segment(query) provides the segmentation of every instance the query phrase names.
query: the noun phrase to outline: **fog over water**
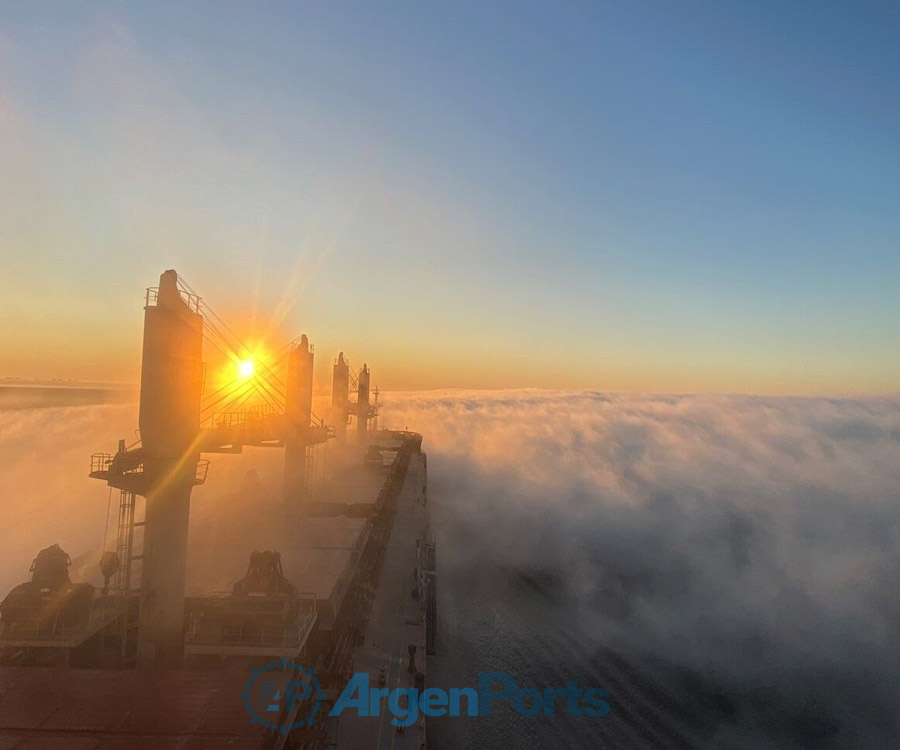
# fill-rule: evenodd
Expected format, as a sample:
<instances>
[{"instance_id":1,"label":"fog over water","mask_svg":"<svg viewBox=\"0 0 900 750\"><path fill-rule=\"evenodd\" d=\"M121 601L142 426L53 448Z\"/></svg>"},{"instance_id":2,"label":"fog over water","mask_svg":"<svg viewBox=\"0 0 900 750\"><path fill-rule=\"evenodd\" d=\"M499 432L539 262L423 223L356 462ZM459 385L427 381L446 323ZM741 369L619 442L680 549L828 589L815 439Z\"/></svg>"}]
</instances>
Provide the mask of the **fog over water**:
<instances>
[{"instance_id":1,"label":"fog over water","mask_svg":"<svg viewBox=\"0 0 900 750\"><path fill-rule=\"evenodd\" d=\"M539 391L385 393L384 426L421 431L429 458L429 490L439 542L439 660L429 680L448 687L474 685L479 671L505 671L529 688L563 687L568 680L609 689L613 711L601 719L560 716L523 719L500 709L495 716L434 722L440 746L525 747L889 747L899 735L900 658L900 401L702 396L627 396ZM134 435L136 406L112 404L6 410L0 423L0 581L3 593L24 578L36 550L58 541L74 557L101 546L108 499L103 484L86 478L92 451L114 451L117 438ZM244 457L213 456L207 485L194 492L194 514L224 512L236 482L254 465L263 489L277 495L280 451L254 451Z\"/></svg>"},{"instance_id":2,"label":"fog over water","mask_svg":"<svg viewBox=\"0 0 900 750\"><path fill-rule=\"evenodd\" d=\"M472 684L478 671L508 671L530 687L564 686L566 679L606 687L612 694L613 713L601 719L497 717L447 721L442 729L462 746L590 746L598 731L608 747L890 747L899 735L900 657L900 402L706 396L615 396L531 391L479 393L451 392L390 395L385 420L413 426L426 435L431 493L439 512L441 679Z\"/></svg>"}]
</instances>

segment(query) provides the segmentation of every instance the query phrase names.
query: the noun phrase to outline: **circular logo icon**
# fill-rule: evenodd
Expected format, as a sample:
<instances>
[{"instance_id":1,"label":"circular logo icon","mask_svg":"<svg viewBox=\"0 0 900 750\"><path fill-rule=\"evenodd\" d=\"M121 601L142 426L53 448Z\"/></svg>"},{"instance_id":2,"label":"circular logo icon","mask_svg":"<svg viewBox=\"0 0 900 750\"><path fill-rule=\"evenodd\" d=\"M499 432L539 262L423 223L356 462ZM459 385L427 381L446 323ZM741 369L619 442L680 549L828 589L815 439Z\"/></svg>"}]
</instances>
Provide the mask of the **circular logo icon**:
<instances>
[{"instance_id":1,"label":"circular logo icon","mask_svg":"<svg viewBox=\"0 0 900 750\"><path fill-rule=\"evenodd\" d=\"M312 671L283 658L264 667L252 669L250 677L240 697L244 702L251 717L251 723L275 730L285 735L292 730L313 725L322 702L326 695Z\"/></svg>"}]
</instances>

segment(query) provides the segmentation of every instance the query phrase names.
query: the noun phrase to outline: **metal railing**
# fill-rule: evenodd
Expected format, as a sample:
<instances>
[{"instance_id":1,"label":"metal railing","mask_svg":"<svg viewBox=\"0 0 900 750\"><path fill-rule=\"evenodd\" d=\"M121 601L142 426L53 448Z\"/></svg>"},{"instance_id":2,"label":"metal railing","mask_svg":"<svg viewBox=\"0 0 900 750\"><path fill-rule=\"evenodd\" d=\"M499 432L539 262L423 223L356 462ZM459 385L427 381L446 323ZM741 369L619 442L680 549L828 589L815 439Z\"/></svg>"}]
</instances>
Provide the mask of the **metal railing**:
<instances>
[{"instance_id":1,"label":"metal railing","mask_svg":"<svg viewBox=\"0 0 900 750\"><path fill-rule=\"evenodd\" d=\"M180 296L191 312L200 314L200 308L201 300L200 296L179 287L178 291ZM147 287L145 297L145 307L156 306L158 303L159 291L159 287Z\"/></svg>"},{"instance_id":2,"label":"metal railing","mask_svg":"<svg viewBox=\"0 0 900 750\"><path fill-rule=\"evenodd\" d=\"M317 619L316 594L310 593L297 595L302 602L298 617L285 627L248 626L230 627L226 625L206 629L202 628L202 616L199 612L191 621L185 637L186 645L252 648L288 648L300 646L314 625ZM227 597L222 597L223 602Z\"/></svg>"},{"instance_id":3,"label":"metal railing","mask_svg":"<svg viewBox=\"0 0 900 750\"><path fill-rule=\"evenodd\" d=\"M115 596L103 596L92 600L88 615L72 625L67 625L58 621L4 623L0 632L0 645L10 642L36 642L58 644L82 641L114 620L123 613L124 605L124 597Z\"/></svg>"},{"instance_id":4,"label":"metal railing","mask_svg":"<svg viewBox=\"0 0 900 750\"><path fill-rule=\"evenodd\" d=\"M213 412L206 420L207 429L239 427L263 419L281 415L283 411L270 404L257 404L235 411Z\"/></svg>"},{"instance_id":5,"label":"metal railing","mask_svg":"<svg viewBox=\"0 0 900 750\"><path fill-rule=\"evenodd\" d=\"M115 463L115 457L107 453L96 453L91 455L91 474L103 473L107 473L111 472ZM194 485L204 484L206 480L210 463L208 459L198 459L195 471ZM135 463L129 464L128 468L123 470L120 465L116 474L121 476L130 475L142 475L144 470L142 460Z\"/></svg>"},{"instance_id":6,"label":"metal railing","mask_svg":"<svg viewBox=\"0 0 900 750\"><path fill-rule=\"evenodd\" d=\"M91 467L90 474L108 471L114 457L108 453L96 453L91 455Z\"/></svg>"}]
</instances>

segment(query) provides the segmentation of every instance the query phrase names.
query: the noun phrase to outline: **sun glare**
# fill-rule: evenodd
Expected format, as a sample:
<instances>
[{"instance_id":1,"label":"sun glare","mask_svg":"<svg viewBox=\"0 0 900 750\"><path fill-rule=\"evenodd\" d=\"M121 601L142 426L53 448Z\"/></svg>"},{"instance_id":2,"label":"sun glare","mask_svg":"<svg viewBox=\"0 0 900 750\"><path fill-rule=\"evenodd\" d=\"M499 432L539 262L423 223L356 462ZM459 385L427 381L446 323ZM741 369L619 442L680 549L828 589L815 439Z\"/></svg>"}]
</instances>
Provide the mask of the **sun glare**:
<instances>
[{"instance_id":1,"label":"sun glare","mask_svg":"<svg viewBox=\"0 0 900 750\"><path fill-rule=\"evenodd\" d=\"M242 378L248 378L253 375L254 371L254 364L252 360L245 360L238 363L238 372Z\"/></svg>"}]
</instances>

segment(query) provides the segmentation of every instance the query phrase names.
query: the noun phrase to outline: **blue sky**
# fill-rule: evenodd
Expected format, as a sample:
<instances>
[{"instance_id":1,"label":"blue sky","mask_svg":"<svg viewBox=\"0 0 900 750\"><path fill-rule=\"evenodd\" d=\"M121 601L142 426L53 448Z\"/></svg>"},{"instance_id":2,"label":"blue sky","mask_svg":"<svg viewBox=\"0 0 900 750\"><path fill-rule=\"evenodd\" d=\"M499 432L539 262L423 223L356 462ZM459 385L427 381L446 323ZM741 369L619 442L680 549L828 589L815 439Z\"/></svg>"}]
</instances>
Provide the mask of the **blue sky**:
<instances>
[{"instance_id":1,"label":"blue sky","mask_svg":"<svg viewBox=\"0 0 900 750\"><path fill-rule=\"evenodd\" d=\"M537 386L623 390L839 392L897 391L900 294L900 5L885 3L449 3L321 3L3 3L0 37L0 247L10 270L0 282L0 309L11 345L0 361L0 375L136 378L142 289L172 265L233 321L265 320L277 309L285 337L305 330L325 353L342 348L375 362L385 387Z\"/></svg>"}]
</instances>

